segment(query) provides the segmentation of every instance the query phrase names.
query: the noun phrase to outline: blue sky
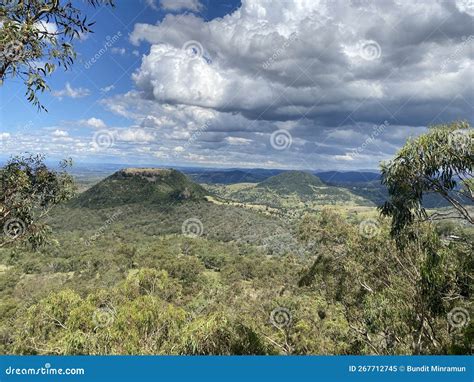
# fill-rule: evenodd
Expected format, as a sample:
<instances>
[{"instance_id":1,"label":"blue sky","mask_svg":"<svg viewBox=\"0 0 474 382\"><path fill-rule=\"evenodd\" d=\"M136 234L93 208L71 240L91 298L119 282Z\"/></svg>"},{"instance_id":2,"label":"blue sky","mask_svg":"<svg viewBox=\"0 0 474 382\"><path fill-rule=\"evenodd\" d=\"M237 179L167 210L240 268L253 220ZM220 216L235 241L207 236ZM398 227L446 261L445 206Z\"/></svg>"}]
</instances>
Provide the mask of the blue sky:
<instances>
[{"instance_id":1,"label":"blue sky","mask_svg":"<svg viewBox=\"0 0 474 382\"><path fill-rule=\"evenodd\" d=\"M51 159L70 157L79 162L127 163L137 164L326 169L348 169L377 168L379 161L389 159L408 137L423 133L428 125L462 119L473 122L473 10L467 1L408 3L402 6L390 1L357 0L346 2L300 0L280 2L260 0L231 1L191 0L116 0L116 8L85 9L91 20L96 21L95 32L76 42L77 60L71 71L56 70L47 82L52 89L39 97L50 112L39 112L24 98L24 89L19 79L8 79L0 89L0 116L1 158L27 151L44 153Z\"/></svg>"},{"instance_id":2,"label":"blue sky","mask_svg":"<svg viewBox=\"0 0 474 382\"><path fill-rule=\"evenodd\" d=\"M56 70L53 76L48 79L48 83L52 90L62 90L68 82L74 90L81 88L90 90L90 95L78 98L64 97L60 99L47 92L41 95L41 101L48 109L49 113L40 113L24 99L24 88L19 80L6 81L0 90L2 105L1 124L2 132L14 133L25 129L49 127L64 127L64 123L76 120L87 119L91 117L102 118L112 125L128 125L128 120L106 110L100 104L100 100L107 96L124 93L133 87L131 75L140 65L142 55L148 53L150 46L143 45L135 46L128 40L136 22L155 24L170 12L160 7L159 1L153 2L142 0L117 0L115 8L101 7L94 9L81 6L91 20L96 22L93 34L89 34L85 40L76 42L77 60L71 71ZM207 20L222 16L239 6L240 1L201 1L203 8L197 14ZM118 41L113 44L111 51L103 54L91 68L86 69L85 65L104 45L107 40L118 35ZM114 88L105 92L110 86ZM184 9L181 11L190 12Z\"/></svg>"}]
</instances>

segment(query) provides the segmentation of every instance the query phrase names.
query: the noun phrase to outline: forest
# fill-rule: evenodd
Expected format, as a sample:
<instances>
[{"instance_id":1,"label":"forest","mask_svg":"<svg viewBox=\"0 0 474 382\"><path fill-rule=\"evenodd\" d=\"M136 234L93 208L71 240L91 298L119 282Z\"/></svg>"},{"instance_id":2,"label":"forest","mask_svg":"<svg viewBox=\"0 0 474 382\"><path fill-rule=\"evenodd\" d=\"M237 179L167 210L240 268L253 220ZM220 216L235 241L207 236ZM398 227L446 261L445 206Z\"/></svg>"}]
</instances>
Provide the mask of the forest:
<instances>
[{"instance_id":1,"label":"forest","mask_svg":"<svg viewBox=\"0 0 474 382\"><path fill-rule=\"evenodd\" d=\"M133 168L121 170L80 192L66 162L58 171L46 167L41 156L14 157L1 169L3 233L0 251L1 353L11 354L471 354L473 349L472 292L474 234L472 215L472 128L464 123L433 127L430 133L408 142L391 162L382 164L382 181L389 197L384 204L377 207L357 196L340 203L340 190L303 171L284 172L257 183L245 183L237 195L215 191L228 185L200 185L177 170ZM423 208L423 195L444 192L451 207ZM457 130L467 134L469 147L450 139ZM433 181L444 188L432 188Z\"/></svg>"}]
</instances>

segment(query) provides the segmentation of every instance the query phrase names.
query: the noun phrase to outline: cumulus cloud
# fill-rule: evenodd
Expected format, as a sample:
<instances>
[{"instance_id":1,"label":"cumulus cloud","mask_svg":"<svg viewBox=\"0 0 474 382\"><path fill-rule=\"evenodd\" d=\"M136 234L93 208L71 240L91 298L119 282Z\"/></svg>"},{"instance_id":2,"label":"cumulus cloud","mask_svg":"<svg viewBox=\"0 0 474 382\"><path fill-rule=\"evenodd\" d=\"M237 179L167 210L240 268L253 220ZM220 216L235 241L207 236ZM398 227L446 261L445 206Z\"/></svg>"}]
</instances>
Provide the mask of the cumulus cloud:
<instances>
[{"instance_id":1,"label":"cumulus cloud","mask_svg":"<svg viewBox=\"0 0 474 382\"><path fill-rule=\"evenodd\" d=\"M90 95L90 90L86 88L73 88L68 81L67 83L66 81L65 87L64 89L58 90L52 92L53 96L54 96L60 99L67 97L75 99L76 98L81 98Z\"/></svg>"},{"instance_id":2,"label":"cumulus cloud","mask_svg":"<svg viewBox=\"0 0 474 382\"><path fill-rule=\"evenodd\" d=\"M74 142L74 138L70 137L68 132L63 130L57 129L51 133L52 137L52 141L61 144L63 144L67 142Z\"/></svg>"},{"instance_id":3,"label":"cumulus cloud","mask_svg":"<svg viewBox=\"0 0 474 382\"><path fill-rule=\"evenodd\" d=\"M99 118L93 117L91 117L91 118L79 121L80 124L87 127L98 129L105 129L107 126L105 122Z\"/></svg>"},{"instance_id":4,"label":"cumulus cloud","mask_svg":"<svg viewBox=\"0 0 474 382\"><path fill-rule=\"evenodd\" d=\"M120 116L122 127L111 127L97 116L73 122L67 131L54 127L47 134L19 132L12 140L9 133L0 133L2 148L14 153L17 148L55 155L67 154L88 158L93 154L149 163L152 158L168 164L196 164L217 166L340 169L376 168L380 160L387 160L410 137L425 132L428 125L458 119L472 120L473 70L472 66L474 34L473 15L464 1L446 2L421 1L417 2L354 0L350 1L310 0L275 2L268 0L244 0L241 7L224 17L207 21L195 14L203 8L198 1L145 1L153 6L169 12L158 24L136 24L129 38L134 45L144 45L131 53L137 55L146 51L133 75L134 88L124 94L110 94L99 102L108 110ZM90 94L89 89L66 85L52 93L57 97L81 98ZM103 130L112 134L115 143L110 148L98 150L92 146L93 134ZM282 131L291 143L286 150L276 150L274 136ZM111 84L100 89L101 94L110 93L114 88ZM51 29L55 25L42 25Z\"/></svg>"},{"instance_id":5,"label":"cumulus cloud","mask_svg":"<svg viewBox=\"0 0 474 382\"><path fill-rule=\"evenodd\" d=\"M136 24L129 40L136 45L146 43L152 45L133 76L137 90L103 102L110 110L156 131L156 136L170 147L185 147L182 157L238 163L270 163L274 166L331 167L376 167L379 160L390 158L407 137L422 133L428 125L459 119L472 120L472 94L474 25L472 15L460 2L414 2L354 0L348 3L325 0L306 0L275 3L269 0L244 0L241 7L227 16L207 21L193 14L176 15L168 14L159 24ZM275 152L270 143L271 133L284 128L291 136L291 149ZM374 132L385 122L384 128L374 136Z\"/></svg>"},{"instance_id":6,"label":"cumulus cloud","mask_svg":"<svg viewBox=\"0 0 474 382\"><path fill-rule=\"evenodd\" d=\"M118 130L116 133L117 139L126 142L149 142L154 141L154 135L151 133L143 129L139 129L127 128L129 129Z\"/></svg>"},{"instance_id":7,"label":"cumulus cloud","mask_svg":"<svg viewBox=\"0 0 474 382\"><path fill-rule=\"evenodd\" d=\"M282 2L278 7L266 0L245 0L241 8L225 18L207 22L193 15L177 16L169 15L158 25L137 24L131 37L132 42L147 41L152 44L149 54L144 57L140 70L134 76L135 83L149 98L164 102L208 107L224 112L240 112L248 117L282 120L298 118L301 114L335 125L340 124L347 115L357 109L358 118L375 122L391 114L406 120L427 121L434 116L426 110L419 112L424 103L447 104L457 95L468 97L470 89L465 85L474 72L468 61L473 51L466 46L463 53L452 59L450 70L442 69L442 59L450 56L457 46L463 44L463 37L473 33L472 18L446 3L417 3L413 5L393 2L362 2L342 3L309 0L297 2ZM205 50L203 56L191 61L182 47L188 40L198 40ZM459 98L445 113L455 115L463 101ZM403 113L396 113L403 105Z\"/></svg>"}]
</instances>

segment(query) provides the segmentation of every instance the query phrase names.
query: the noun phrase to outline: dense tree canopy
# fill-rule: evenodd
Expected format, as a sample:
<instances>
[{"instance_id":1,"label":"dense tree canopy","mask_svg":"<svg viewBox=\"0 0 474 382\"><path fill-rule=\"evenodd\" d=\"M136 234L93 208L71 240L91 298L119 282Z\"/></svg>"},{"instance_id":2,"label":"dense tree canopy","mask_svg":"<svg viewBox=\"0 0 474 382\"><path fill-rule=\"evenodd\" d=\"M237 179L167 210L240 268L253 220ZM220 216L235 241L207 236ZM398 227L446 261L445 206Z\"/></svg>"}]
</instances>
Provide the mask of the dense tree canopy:
<instances>
[{"instance_id":1,"label":"dense tree canopy","mask_svg":"<svg viewBox=\"0 0 474 382\"><path fill-rule=\"evenodd\" d=\"M445 244L429 223L419 226L418 239L400 250L390 236L389 218L380 220L376 234L369 239L360 235L358 224L328 210L309 215L299 224L298 238L307 251L301 254L268 255L268 250L251 242L239 242L229 237L222 242L212 237L190 237L170 233L168 222L159 229L157 221L160 212L157 207L133 205L89 245L84 245L84 240L97 232L115 209L95 209L63 207L56 211L52 223L61 246L41 246L39 254L28 251L16 252L13 247L0 252L0 264L8 265L8 271L0 273L0 349L7 353L32 354L437 354L468 353L473 339L473 324L469 319L473 263L471 254L474 236L462 227L454 231L462 240ZM180 220L182 209L166 209L169 221ZM235 220L227 214L226 224L232 229ZM252 224L256 236L263 234ZM304 283L298 282L308 273Z\"/></svg>"}]
</instances>

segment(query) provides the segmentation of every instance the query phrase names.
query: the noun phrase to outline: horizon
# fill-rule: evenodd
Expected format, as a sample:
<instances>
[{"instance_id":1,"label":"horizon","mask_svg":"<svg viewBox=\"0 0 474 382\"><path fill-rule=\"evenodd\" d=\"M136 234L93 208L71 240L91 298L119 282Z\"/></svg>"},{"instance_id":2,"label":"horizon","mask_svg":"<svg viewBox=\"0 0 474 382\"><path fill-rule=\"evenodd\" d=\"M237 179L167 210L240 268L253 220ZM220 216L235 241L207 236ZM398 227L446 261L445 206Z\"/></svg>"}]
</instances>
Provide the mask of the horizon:
<instances>
[{"instance_id":1,"label":"horizon","mask_svg":"<svg viewBox=\"0 0 474 382\"><path fill-rule=\"evenodd\" d=\"M339 172L343 173L348 172L359 172L379 173L381 169L373 168L366 168L342 170L334 169L321 169L315 168L311 169L307 168L291 168L269 167L227 167L223 166L219 167L214 166L190 165L155 164L151 163L124 163L75 161L74 160L69 172L74 173L74 170L83 169L88 166L95 166L90 169L104 169L104 167L112 167L121 169L130 168L150 168L157 169L162 168L171 169L179 169L213 170L226 171L239 170L246 171L244 170L293 171L297 171L317 173L332 172ZM57 168L60 161L64 159L54 158L46 158L45 163L53 168ZM0 158L0 166L6 164L11 157L9 158Z\"/></svg>"}]
</instances>

